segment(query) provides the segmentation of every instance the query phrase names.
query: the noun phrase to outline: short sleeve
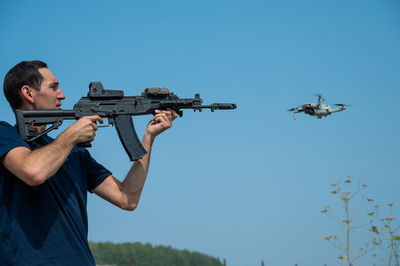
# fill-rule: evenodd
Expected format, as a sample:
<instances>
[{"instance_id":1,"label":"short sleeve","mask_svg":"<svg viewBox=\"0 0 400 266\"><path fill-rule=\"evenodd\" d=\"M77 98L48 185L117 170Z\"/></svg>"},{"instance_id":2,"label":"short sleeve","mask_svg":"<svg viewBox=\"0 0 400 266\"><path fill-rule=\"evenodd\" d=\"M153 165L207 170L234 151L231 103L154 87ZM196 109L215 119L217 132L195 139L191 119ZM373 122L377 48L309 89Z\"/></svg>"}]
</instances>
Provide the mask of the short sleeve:
<instances>
[{"instance_id":1,"label":"short sleeve","mask_svg":"<svg viewBox=\"0 0 400 266\"><path fill-rule=\"evenodd\" d=\"M93 189L94 189L100 184L109 176L112 174L112 173L94 159L92 157L86 149L85 148L86 158L87 179L87 184L88 190L91 194Z\"/></svg>"},{"instance_id":2,"label":"short sleeve","mask_svg":"<svg viewBox=\"0 0 400 266\"><path fill-rule=\"evenodd\" d=\"M29 145L24 141L22 140L17 131L15 127L12 126L6 122L0 121L0 157L4 156L6 154L11 150L14 148L19 147L26 147L30 149L31 149Z\"/></svg>"}]
</instances>

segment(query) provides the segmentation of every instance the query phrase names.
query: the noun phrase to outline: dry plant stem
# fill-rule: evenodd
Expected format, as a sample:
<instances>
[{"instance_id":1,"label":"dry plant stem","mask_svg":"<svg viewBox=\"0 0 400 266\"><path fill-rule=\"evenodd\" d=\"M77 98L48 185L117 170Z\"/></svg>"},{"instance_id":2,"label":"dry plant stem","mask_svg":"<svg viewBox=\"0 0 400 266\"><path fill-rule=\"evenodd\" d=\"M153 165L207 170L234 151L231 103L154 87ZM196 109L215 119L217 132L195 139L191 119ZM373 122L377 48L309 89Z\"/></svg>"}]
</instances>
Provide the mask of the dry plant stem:
<instances>
[{"instance_id":1,"label":"dry plant stem","mask_svg":"<svg viewBox=\"0 0 400 266\"><path fill-rule=\"evenodd\" d=\"M396 266L399 266L399 262L398 257L397 248L395 248L395 237L394 232L397 232L398 228L399 230L399 225L394 231L389 231L390 235L390 240L391 238L390 245L390 246L392 250L392 254L394 255L396 263ZM392 212L392 217L394 216L393 213L393 209Z\"/></svg>"},{"instance_id":2,"label":"dry plant stem","mask_svg":"<svg viewBox=\"0 0 400 266\"><path fill-rule=\"evenodd\" d=\"M394 241L394 237L392 233L391 232L391 237L390 246L392 250L392 255L393 253L395 258L396 264L396 266L399 266L399 263L397 253L394 247L395 245Z\"/></svg>"},{"instance_id":3,"label":"dry plant stem","mask_svg":"<svg viewBox=\"0 0 400 266\"><path fill-rule=\"evenodd\" d=\"M352 186L350 186L351 181L350 177L342 183L339 179L338 183L331 184L334 188L330 193L338 196L343 205L345 213L345 220L340 222L334 216L329 206L325 207L321 212L328 216L332 220L341 227L345 236L342 242L336 236L332 237L332 235L324 237L332 246L342 251L340 256L338 257L343 265L353 266L356 260L373 250L379 243L373 239L367 242L365 248L360 248L360 254L350 252L350 244L355 244L350 241L350 234L353 229L364 229L365 225L356 225L354 224L356 220L355 215L359 213L369 202L373 201L373 199L366 198L365 195L362 195L360 205L356 204L356 208L352 208L352 212L350 214L350 201L359 195L367 186L359 181L358 183L358 187L355 187L355 192L352 192ZM343 192L342 189L343 184L348 189ZM370 242L375 245L371 247L368 247ZM372 222L370 221L367 225Z\"/></svg>"},{"instance_id":4,"label":"dry plant stem","mask_svg":"<svg viewBox=\"0 0 400 266\"><path fill-rule=\"evenodd\" d=\"M399 247L399 242L396 242L396 232L400 229L400 225L398 226L393 230L392 229L392 223L394 219L393 220L389 220L385 223L385 219L381 218L380 217L377 206L376 206L374 218L378 220L382 225L381 235L385 238L389 240L389 251L385 250L381 245L382 250L388 255L388 266L392 265L392 259L394 256L394 261L396 266L400 266L399 261L398 257L399 257L398 253ZM395 217L391 204L389 204L391 211L391 217L394 217Z\"/></svg>"},{"instance_id":5,"label":"dry plant stem","mask_svg":"<svg viewBox=\"0 0 400 266\"><path fill-rule=\"evenodd\" d=\"M350 223L349 212L348 199L345 199L344 201L345 205L346 221L346 254L349 265L350 266L352 266L352 263L350 257L350 253L349 249L350 245Z\"/></svg>"},{"instance_id":6,"label":"dry plant stem","mask_svg":"<svg viewBox=\"0 0 400 266\"><path fill-rule=\"evenodd\" d=\"M353 258L353 262L354 261L359 258L372 251L376 246L375 246L370 249L365 250L365 251L356 257Z\"/></svg>"}]
</instances>

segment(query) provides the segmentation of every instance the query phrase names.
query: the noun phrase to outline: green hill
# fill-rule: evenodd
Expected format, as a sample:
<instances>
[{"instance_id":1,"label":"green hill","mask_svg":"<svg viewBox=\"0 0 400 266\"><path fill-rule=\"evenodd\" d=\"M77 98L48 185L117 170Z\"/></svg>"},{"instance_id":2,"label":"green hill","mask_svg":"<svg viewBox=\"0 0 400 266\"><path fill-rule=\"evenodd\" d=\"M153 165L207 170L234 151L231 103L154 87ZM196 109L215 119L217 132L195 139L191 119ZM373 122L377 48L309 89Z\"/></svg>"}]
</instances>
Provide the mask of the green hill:
<instances>
[{"instance_id":1,"label":"green hill","mask_svg":"<svg viewBox=\"0 0 400 266\"><path fill-rule=\"evenodd\" d=\"M222 266L222 263L216 258L203 254L186 250L178 250L171 247L167 247L159 245L154 247L150 244L142 244L137 242L133 243L89 242L91 249L97 265L109 265L128 266L132 265L137 266L173 266L175 265L180 266L181 264L185 266Z\"/></svg>"}]
</instances>

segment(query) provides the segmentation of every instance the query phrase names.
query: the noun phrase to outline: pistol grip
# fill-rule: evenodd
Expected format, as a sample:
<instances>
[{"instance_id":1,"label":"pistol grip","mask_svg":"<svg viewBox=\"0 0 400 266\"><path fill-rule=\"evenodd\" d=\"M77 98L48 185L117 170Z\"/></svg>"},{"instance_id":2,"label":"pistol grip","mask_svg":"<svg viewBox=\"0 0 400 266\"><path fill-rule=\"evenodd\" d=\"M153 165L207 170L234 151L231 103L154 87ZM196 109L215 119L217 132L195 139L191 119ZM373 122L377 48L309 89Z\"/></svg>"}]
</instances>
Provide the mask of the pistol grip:
<instances>
[{"instance_id":1,"label":"pistol grip","mask_svg":"<svg viewBox=\"0 0 400 266\"><path fill-rule=\"evenodd\" d=\"M78 143L77 146L79 147L88 148L92 147L92 144L89 142L86 142L82 143Z\"/></svg>"}]
</instances>

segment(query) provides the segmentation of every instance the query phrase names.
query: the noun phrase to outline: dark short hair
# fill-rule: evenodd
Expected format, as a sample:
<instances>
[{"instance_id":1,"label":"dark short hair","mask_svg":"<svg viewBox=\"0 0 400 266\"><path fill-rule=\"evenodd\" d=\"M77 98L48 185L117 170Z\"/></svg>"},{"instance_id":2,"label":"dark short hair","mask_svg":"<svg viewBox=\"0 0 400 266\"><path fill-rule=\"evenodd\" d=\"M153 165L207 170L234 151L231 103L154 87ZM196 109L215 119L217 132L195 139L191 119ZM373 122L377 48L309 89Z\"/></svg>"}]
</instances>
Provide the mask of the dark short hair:
<instances>
[{"instance_id":1,"label":"dark short hair","mask_svg":"<svg viewBox=\"0 0 400 266\"><path fill-rule=\"evenodd\" d=\"M36 90L40 90L40 87L43 80L43 77L38 70L41 68L47 68L47 64L43 62L38 60L32 61L23 61L19 63L9 70L5 77L3 86L4 94L6 98L11 106L11 108L16 109L21 107L22 103L21 91L21 87L25 85L32 87Z\"/></svg>"}]
</instances>

